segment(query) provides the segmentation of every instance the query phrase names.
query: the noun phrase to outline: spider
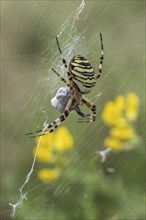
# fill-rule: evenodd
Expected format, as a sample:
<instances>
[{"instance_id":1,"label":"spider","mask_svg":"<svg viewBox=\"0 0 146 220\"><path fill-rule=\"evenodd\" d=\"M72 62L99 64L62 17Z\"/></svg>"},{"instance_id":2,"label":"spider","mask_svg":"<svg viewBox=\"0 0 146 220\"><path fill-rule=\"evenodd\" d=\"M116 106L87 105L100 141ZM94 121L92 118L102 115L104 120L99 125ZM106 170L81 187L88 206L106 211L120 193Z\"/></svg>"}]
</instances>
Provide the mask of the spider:
<instances>
[{"instance_id":1,"label":"spider","mask_svg":"<svg viewBox=\"0 0 146 220\"><path fill-rule=\"evenodd\" d=\"M68 77L69 83L62 77L60 75L53 67L52 70L69 88L70 90L70 97L64 111L55 121L50 124L48 124L46 128L43 130L39 130L33 133L33 132L28 133L25 135L29 135L31 139L32 138L45 135L45 134L53 132L68 116L73 109L82 117L77 121L82 122L91 122L95 121L96 117L96 107L94 103L93 103L84 95L90 93L92 89L95 85L97 80L100 76L102 72L102 66L104 57L103 48L102 34L100 32L101 50L100 60L99 64L98 73L95 72L92 66L88 60L84 57L80 55L78 55L74 56L68 64L67 63L63 56L57 36L56 37L56 41L58 49L62 58L62 61L66 71ZM82 113L79 107L82 104L84 104L91 110L92 114L86 114Z\"/></svg>"}]
</instances>

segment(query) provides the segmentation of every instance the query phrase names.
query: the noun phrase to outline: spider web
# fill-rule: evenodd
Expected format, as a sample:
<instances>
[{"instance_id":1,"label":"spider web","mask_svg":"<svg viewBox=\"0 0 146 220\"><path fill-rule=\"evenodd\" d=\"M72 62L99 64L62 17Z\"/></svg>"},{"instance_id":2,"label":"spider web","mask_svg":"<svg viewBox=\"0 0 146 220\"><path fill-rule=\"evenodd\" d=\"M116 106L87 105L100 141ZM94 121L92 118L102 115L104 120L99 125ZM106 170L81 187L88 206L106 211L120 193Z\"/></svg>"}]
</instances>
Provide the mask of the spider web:
<instances>
[{"instance_id":1,"label":"spider web","mask_svg":"<svg viewBox=\"0 0 146 220\"><path fill-rule=\"evenodd\" d=\"M2 213L3 219L9 219L10 214L17 219L51 219L51 217L47 217L43 212L48 206L49 212L46 211L47 215L54 216L53 209L56 200L51 198L55 198L59 195L67 194L71 184L72 178L67 182L63 180L52 185L45 185L38 180L35 176L37 172L42 165L36 164L36 155L32 159L32 149L34 145L33 141L26 138L24 134L30 131L34 131L44 126L58 117L57 113L51 106L50 101L57 91L63 84L51 70L52 67L58 71L63 77L67 79L60 55L55 40L55 36L57 35L65 58L68 63L75 54L81 54L88 58L94 67L98 70L100 51L100 43L99 32L103 34L104 51L105 57L103 68L103 73L92 93L87 96L97 105L97 119L95 124L77 124L77 114L72 113L64 123L70 130L75 140L73 155L77 162L71 161L71 166L75 166L74 173L81 169L83 173L84 171L91 168L85 166L85 161L90 161L90 166L98 160L96 151L103 148L103 140L107 135L105 127L101 120L101 115L103 107L106 101L114 99L116 95L125 94L130 91L136 92L139 95L142 108L139 120L137 124L137 129L141 136L144 137L144 121L142 117L144 112L144 64L145 58L144 49L144 30L145 20L144 1L127 2L119 1L119 3L112 1L83 1L23 1L17 5L15 1L2 3L2 41L3 45L2 52L2 69L1 86L2 120L1 124L2 132L2 147L1 156L3 181L2 179L3 191L1 198L3 208ZM132 162L130 163L131 167L126 170L119 169L121 164L117 162L119 158L123 161L123 157L115 156L114 160L109 160L107 164L103 169L112 175L113 170L120 170L126 179L133 168ZM48 190L53 191L53 195L47 200L44 195ZM63 203L63 207L67 207L71 197L67 197ZM143 150L138 151L138 157L137 161L141 161ZM92 169L93 174L99 171L98 165ZM83 199L88 200L88 193L83 193ZM133 156L128 154L127 159ZM37 147L39 148L41 137ZM13 209L11 214L11 208L9 202ZM32 210L28 207L32 205ZM78 154L77 158L74 156Z\"/></svg>"}]
</instances>

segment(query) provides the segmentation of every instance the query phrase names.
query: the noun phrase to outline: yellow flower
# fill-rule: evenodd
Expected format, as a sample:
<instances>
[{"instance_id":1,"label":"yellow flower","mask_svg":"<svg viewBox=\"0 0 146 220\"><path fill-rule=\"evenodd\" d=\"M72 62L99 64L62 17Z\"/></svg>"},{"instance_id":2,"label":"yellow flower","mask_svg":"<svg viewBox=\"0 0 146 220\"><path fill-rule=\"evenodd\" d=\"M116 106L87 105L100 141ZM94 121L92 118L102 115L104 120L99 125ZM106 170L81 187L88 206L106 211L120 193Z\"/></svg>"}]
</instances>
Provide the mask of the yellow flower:
<instances>
[{"instance_id":1,"label":"yellow flower","mask_svg":"<svg viewBox=\"0 0 146 220\"><path fill-rule=\"evenodd\" d=\"M39 150L38 148L37 157L35 158L41 162L45 162L50 163L55 162L55 157L57 160L57 156L59 156L60 155L56 155L56 151L61 152L69 150L73 147L73 139L68 129L64 127L60 127L57 131L49 134L44 135L41 139L38 136L36 139L36 144L38 144L40 140ZM35 147L33 151L34 155L36 152L36 148L38 147Z\"/></svg>"},{"instance_id":2,"label":"yellow flower","mask_svg":"<svg viewBox=\"0 0 146 220\"><path fill-rule=\"evenodd\" d=\"M44 146L45 147L49 147L50 148L51 147L54 140L54 133L51 133L47 134L41 137L41 140L40 139L40 137L36 137L36 144L38 144L39 140L40 142L40 146L43 147Z\"/></svg>"},{"instance_id":3,"label":"yellow flower","mask_svg":"<svg viewBox=\"0 0 146 220\"><path fill-rule=\"evenodd\" d=\"M53 154L53 148L52 143L54 140L54 134L48 134L46 135L41 137L41 140L40 137L37 137L36 140L36 145L38 145L39 143L39 147L37 152L37 156L36 157L38 161L42 162L49 163L54 161ZM35 154L36 152L37 147L38 146L34 147L33 153ZM40 140L40 143L39 142Z\"/></svg>"},{"instance_id":4,"label":"yellow flower","mask_svg":"<svg viewBox=\"0 0 146 220\"><path fill-rule=\"evenodd\" d=\"M59 171L54 169L49 169L45 168L38 171L38 176L40 180L46 183L49 183L55 181L59 176Z\"/></svg>"},{"instance_id":5,"label":"yellow flower","mask_svg":"<svg viewBox=\"0 0 146 220\"><path fill-rule=\"evenodd\" d=\"M130 139L134 138L134 133L133 129L130 125L126 124L122 126L118 126L111 128L110 132L111 136L112 136L119 139L124 140L132 140Z\"/></svg>"},{"instance_id":6,"label":"yellow flower","mask_svg":"<svg viewBox=\"0 0 146 220\"><path fill-rule=\"evenodd\" d=\"M114 103L110 101L108 102L107 102L105 106L102 114L102 118L105 123L110 126L114 125L115 124L115 120L116 120L114 116Z\"/></svg>"},{"instance_id":7,"label":"yellow flower","mask_svg":"<svg viewBox=\"0 0 146 220\"><path fill-rule=\"evenodd\" d=\"M110 101L106 103L106 104L103 111L102 116L103 121L109 126L114 126L120 124L118 123L124 124L125 122L125 118L123 117L123 113L125 106L125 101L123 96L117 96L116 100L115 101L115 102Z\"/></svg>"},{"instance_id":8,"label":"yellow flower","mask_svg":"<svg viewBox=\"0 0 146 220\"><path fill-rule=\"evenodd\" d=\"M128 119L132 121L136 119L138 114L139 100L137 95L133 93L129 93L126 98L126 114L125 112L127 119Z\"/></svg>"},{"instance_id":9,"label":"yellow flower","mask_svg":"<svg viewBox=\"0 0 146 220\"><path fill-rule=\"evenodd\" d=\"M138 114L139 100L137 95L133 93L128 93L126 97L122 96L117 96L115 100L116 101L111 101L107 102L103 110L102 117L103 121L109 126L110 126L110 137L106 138L104 142L105 146L113 150L124 150L133 148L138 139L135 133L134 128L132 122L137 118Z\"/></svg>"},{"instance_id":10,"label":"yellow flower","mask_svg":"<svg viewBox=\"0 0 146 220\"><path fill-rule=\"evenodd\" d=\"M109 148L115 151L119 151L123 149L122 148L123 145L122 141L121 141L117 138L113 137L109 137L105 139L104 143L105 147Z\"/></svg>"},{"instance_id":11,"label":"yellow flower","mask_svg":"<svg viewBox=\"0 0 146 220\"><path fill-rule=\"evenodd\" d=\"M123 96L120 95L116 97L115 104L116 107L120 112L121 115L122 111L124 111L125 107L125 100L124 96Z\"/></svg>"},{"instance_id":12,"label":"yellow flower","mask_svg":"<svg viewBox=\"0 0 146 220\"><path fill-rule=\"evenodd\" d=\"M53 152L45 147L44 146L40 146L37 152L37 154L36 158L38 161L47 163L54 162ZM36 146L33 151L34 155L36 152Z\"/></svg>"},{"instance_id":13,"label":"yellow flower","mask_svg":"<svg viewBox=\"0 0 146 220\"><path fill-rule=\"evenodd\" d=\"M38 161L51 164L53 163L54 168L59 167L60 170L64 169L68 164L68 161L65 154L64 156L63 153L64 152L71 149L73 146L73 138L68 129L64 127L60 127L57 131L43 136L41 138L39 137L36 138L36 145L33 150L33 154L36 154L36 150L38 147L36 158ZM47 169L41 169L38 173L39 178L44 182L51 182L56 180L60 174L58 170L56 169L51 170L46 168ZM39 147L38 145L39 143Z\"/></svg>"},{"instance_id":14,"label":"yellow flower","mask_svg":"<svg viewBox=\"0 0 146 220\"><path fill-rule=\"evenodd\" d=\"M55 134L54 145L56 149L56 150L61 151L65 151L70 150L73 146L73 139L68 129L64 127L61 127Z\"/></svg>"},{"instance_id":15,"label":"yellow flower","mask_svg":"<svg viewBox=\"0 0 146 220\"><path fill-rule=\"evenodd\" d=\"M127 119L131 121L135 120L136 119L138 114L139 100L137 95L133 93L129 93L126 97L122 96L117 96L114 103L111 101L107 102L103 110L102 117L103 121L109 126L115 126L121 124L125 124L127 120Z\"/></svg>"}]
</instances>

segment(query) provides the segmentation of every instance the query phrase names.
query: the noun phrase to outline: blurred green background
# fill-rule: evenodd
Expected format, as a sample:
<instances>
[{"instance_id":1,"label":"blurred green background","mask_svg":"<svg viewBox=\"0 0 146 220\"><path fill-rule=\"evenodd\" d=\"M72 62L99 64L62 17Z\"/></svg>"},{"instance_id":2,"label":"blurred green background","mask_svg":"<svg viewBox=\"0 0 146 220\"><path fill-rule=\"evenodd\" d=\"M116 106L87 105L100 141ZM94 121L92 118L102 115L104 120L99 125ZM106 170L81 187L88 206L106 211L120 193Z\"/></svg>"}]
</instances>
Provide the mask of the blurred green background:
<instances>
[{"instance_id":1,"label":"blurred green background","mask_svg":"<svg viewBox=\"0 0 146 220\"><path fill-rule=\"evenodd\" d=\"M144 116L145 80L144 72L145 62L145 1L85 1L85 6L78 20L75 16L82 1L1 1L1 136L1 219L10 219L11 208L8 203L16 203L19 197L19 189L30 169L33 160L32 151L35 144L34 140L27 138L24 134L42 127L45 121L52 122L59 114L50 106L50 101L59 87L64 86L50 70L51 67L62 65L55 41L55 36L61 32L60 43L64 50L65 55L69 54L68 60L77 53L88 57L94 68L98 68L100 50L99 31L103 34L105 60L102 75L93 91L87 96L97 104L97 119L95 123L87 124L77 123L77 115L73 112L64 123L70 131L74 139L74 147L67 156L70 162L60 179L54 183L44 184L37 178L37 172L43 165L37 162L32 176L24 191L28 192L26 200L14 219L18 219L79 220L95 219L100 220L109 219L140 220L145 219L145 178L145 120ZM134 92L139 96L140 102L139 116L135 128L140 140L136 149L110 155L102 165L95 151L102 149L104 138L109 134L101 119L101 114L105 103L120 94L124 95L129 92ZM81 36L77 43L73 42L76 36ZM116 171L112 173L108 172L108 168L112 168ZM69 51L73 43L74 45L73 51ZM70 27L74 24L73 29Z\"/></svg>"}]
</instances>

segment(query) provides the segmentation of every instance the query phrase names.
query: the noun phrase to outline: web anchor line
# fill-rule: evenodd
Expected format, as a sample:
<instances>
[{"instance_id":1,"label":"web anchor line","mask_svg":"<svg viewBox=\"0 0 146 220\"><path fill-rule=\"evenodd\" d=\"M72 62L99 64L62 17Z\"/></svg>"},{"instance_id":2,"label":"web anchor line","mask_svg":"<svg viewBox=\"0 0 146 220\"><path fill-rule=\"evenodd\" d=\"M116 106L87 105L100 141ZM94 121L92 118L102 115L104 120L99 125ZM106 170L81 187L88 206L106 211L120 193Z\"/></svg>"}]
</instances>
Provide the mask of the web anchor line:
<instances>
[{"instance_id":1,"label":"web anchor line","mask_svg":"<svg viewBox=\"0 0 146 220\"><path fill-rule=\"evenodd\" d=\"M24 183L22 185L19 190L20 194L18 201L15 204L9 203L10 207L11 205L12 207L11 217L14 217L16 213L17 208L21 208L23 204L24 200L27 200L27 192L23 193L23 190L25 186L26 186L30 179L32 174L33 174L35 164L36 160L36 157L40 146L41 140L43 136L40 136L40 138L38 142L36 150L32 164L31 168L25 179ZM42 133L43 134L47 128L48 126L48 124L46 123L43 124L45 125L43 130Z\"/></svg>"}]
</instances>

